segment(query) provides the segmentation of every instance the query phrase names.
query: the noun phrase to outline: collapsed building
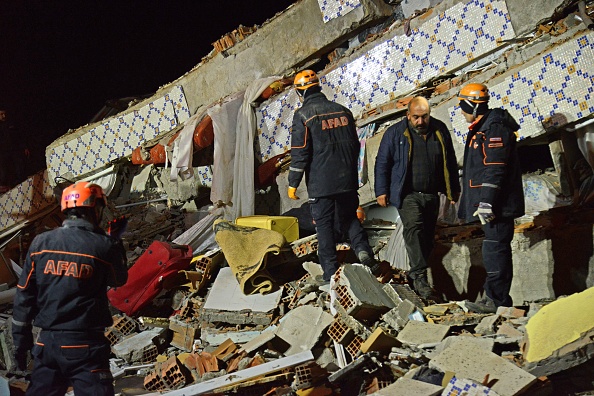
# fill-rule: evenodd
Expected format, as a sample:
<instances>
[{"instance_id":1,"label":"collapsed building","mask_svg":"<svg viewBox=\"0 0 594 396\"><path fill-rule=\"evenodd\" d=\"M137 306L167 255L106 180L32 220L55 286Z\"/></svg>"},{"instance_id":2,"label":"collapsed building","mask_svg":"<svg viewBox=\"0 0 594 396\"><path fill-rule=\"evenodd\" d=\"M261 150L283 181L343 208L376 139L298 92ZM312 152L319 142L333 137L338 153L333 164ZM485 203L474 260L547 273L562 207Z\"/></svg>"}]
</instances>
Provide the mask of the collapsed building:
<instances>
[{"instance_id":1,"label":"collapsed building","mask_svg":"<svg viewBox=\"0 0 594 396\"><path fill-rule=\"evenodd\" d=\"M114 305L114 326L105 333L112 343L115 383L129 381L150 394L333 394L452 394L465 387L486 394L569 394L573 390L593 390L592 293L594 282L593 169L594 42L591 1L547 0L529 3L516 0L319 1L301 0L259 27L239 27L213 44L214 50L189 72L117 114L69 132L46 147L47 168L0 197L1 279L7 288L1 294L8 319L20 263L33 236L62 222L55 196L68 181L91 180L103 186L112 203L110 216L128 216L130 225L124 236L131 271L141 271L139 261L160 244L190 247L184 267L159 282L151 296L140 297L138 306ZM396 210L375 206L373 164L383 132L404 114L409 99L420 94L430 99L432 115L448 124L461 162L466 126L457 108L457 91L466 82L485 82L489 87L493 105L507 109L517 120L527 215L518 219L513 243L514 273L511 294L516 307L485 316L467 313L461 300L477 298L485 275L480 260L481 226L460 223L444 198L431 269L432 280L452 303L428 305L406 285L407 260ZM366 214L365 225L379 259L389 262L395 272L379 282L349 254L348 244L340 245L343 266L331 287L321 290L308 287L307 278L317 275L315 232L301 209L308 197L303 183L298 190L301 202L286 198L292 112L300 105L290 82L295 72L306 67L317 70L324 94L354 112L361 142L359 197ZM7 371L11 364L9 321L2 332L2 364ZM237 220L260 214L279 224L251 228ZM574 388L564 381L568 376L576 381Z\"/></svg>"}]
</instances>

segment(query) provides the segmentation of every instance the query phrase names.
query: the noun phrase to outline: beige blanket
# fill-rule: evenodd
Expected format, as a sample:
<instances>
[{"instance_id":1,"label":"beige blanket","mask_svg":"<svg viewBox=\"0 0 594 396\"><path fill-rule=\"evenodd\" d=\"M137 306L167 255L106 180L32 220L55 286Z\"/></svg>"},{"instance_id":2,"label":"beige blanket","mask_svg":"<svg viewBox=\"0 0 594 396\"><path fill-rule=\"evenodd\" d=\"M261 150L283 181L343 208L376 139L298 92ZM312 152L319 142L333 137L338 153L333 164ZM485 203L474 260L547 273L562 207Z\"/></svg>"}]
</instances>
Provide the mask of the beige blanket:
<instances>
[{"instance_id":1,"label":"beige blanket","mask_svg":"<svg viewBox=\"0 0 594 396\"><path fill-rule=\"evenodd\" d=\"M247 295L257 293L266 294L272 290L274 281L266 269L267 257L269 253L279 254L281 248L285 243L285 237L277 231L236 225L225 220L219 219L214 222L215 239L222 251L240 286L243 293Z\"/></svg>"}]
</instances>

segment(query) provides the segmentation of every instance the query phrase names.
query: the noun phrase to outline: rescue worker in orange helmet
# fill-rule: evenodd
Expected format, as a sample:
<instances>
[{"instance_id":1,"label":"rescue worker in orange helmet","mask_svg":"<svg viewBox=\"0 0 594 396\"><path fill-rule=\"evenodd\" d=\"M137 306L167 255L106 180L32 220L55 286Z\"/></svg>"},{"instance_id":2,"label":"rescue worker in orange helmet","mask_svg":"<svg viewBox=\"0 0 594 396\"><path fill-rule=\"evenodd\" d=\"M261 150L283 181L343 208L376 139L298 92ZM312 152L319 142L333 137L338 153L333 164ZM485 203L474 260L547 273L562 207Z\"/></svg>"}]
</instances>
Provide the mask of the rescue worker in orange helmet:
<instances>
[{"instance_id":1,"label":"rescue worker in orange helmet","mask_svg":"<svg viewBox=\"0 0 594 396\"><path fill-rule=\"evenodd\" d=\"M66 217L61 227L37 235L29 248L23 270L17 285L12 322L12 331L15 348L16 371L26 371L28 366L27 358L30 351L35 360L27 395L64 396L69 386L73 386L76 395L114 395L113 380L109 366L110 344L104 335L105 329L113 324L107 297L107 286L122 286L127 280L127 269L125 252L121 240L106 234L99 226L107 200L100 185L82 181L65 188L61 198L61 208ZM41 329L34 346L32 331L32 324Z\"/></svg>"},{"instance_id":2,"label":"rescue worker in orange helmet","mask_svg":"<svg viewBox=\"0 0 594 396\"><path fill-rule=\"evenodd\" d=\"M297 74L294 81L294 86L303 104L294 114L291 133L291 161L288 179L288 197L297 200L296 190L305 175L310 208L318 239L318 255L323 271L323 277L317 280L319 284L327 283L338 268L334 230L335 219L339 226L341 233L348 235L351 245L360 262L370 267L373 273L377 274L381 271L379 264L374 258L366 233L357 217L357 209L359 205L358 190L358 160L360 145L353 116L347 108L330 100L322 93L318 76L313 70L304 70Z\"/></svg>"},{"instance_id":3,"label":"rescue worker in orange helmet","mask_svg":"<svg viewBox=\"0 0 594 396\"><path fill-rule=\"evenodd\" d=\"M483 299L474 303L467 301L466 306L474 312L487 313L495 313L499 306L511 307L513 302L509 293L512 281L513 271L511 244L514 233L514 219L524 214L524 199L521 168L517 151L516 132L520 127L507 110L499 108L489 109L488 104L490 96L486 85L478 83L471 83L464 86L457 95L462 114L470 125L464 151L462 193L458 216L468 222L480 221L485 235L482 247L483 262L487 275L484 285L485 295Z\"/></svg>"}]
</instances>

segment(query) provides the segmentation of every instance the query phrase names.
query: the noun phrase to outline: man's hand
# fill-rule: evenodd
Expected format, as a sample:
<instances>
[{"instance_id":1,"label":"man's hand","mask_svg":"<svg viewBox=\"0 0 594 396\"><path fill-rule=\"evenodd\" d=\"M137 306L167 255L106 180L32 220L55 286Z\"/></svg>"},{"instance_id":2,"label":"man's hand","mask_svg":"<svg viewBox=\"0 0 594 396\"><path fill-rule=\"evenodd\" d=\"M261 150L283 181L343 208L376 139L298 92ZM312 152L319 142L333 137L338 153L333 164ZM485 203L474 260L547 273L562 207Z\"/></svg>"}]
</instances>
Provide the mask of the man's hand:
<instances>
[{"instance_id":1,"label":"man's hand","mask_svg":"<svg viewBox=\"0 0 594 396\"><path fill-rule=\"evenodd\" d=\"M459 193L461 192L456 192L458 193L453 193L451 203L453 205L457 202L458 202L459 199L461 194Z\"/></svg>"},{"instance_id":2,"label":"man's hand","mask_svg":"<svg viewBox=\"0 0 594 396\"><path fill-rule=\"evenodd\" d=\"M299 200L299 198L296 194L296 192L297 188L293 187L288 187L288 197L293 200Z\"/></svg>"},{"instance_id":3,"label":"man's hand","mask_svg":"<svg viewBox=\"0 0 594 396\"><path fill-rule=\"evenodd\" d=\"M383 207L387 207L389 203L389 200L387 194L384 194L377 197L376 200L379 205Z\"/></svg>"},{"instance_id":4,"label":"man's hand","mask_svg":"<svg viewBox=\"0 0 594 396\"><path fill-rule=\"evenodd\" d=\"M473 216L478 216L478 217L480 221L483 225L495 219L495 215L493 213L491 204L480 202L477 211L473 212Z\"/></svg>"}]
</instances>

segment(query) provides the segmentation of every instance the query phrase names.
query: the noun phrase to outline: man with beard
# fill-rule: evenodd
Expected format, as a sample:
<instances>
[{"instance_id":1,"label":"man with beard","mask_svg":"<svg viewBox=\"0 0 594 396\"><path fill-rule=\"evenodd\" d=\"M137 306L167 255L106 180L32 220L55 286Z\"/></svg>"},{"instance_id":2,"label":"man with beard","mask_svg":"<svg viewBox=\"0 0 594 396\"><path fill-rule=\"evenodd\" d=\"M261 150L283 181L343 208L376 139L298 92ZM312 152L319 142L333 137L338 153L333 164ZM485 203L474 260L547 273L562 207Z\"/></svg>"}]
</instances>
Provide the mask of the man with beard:
<instances>
[{"instance_id":1,"label":"man with beard","mask_svg":"<svg viewBox=\"0 0 594 396\"><path fill-rule=\"evenodd\" d=\"M403 236L410 262L409 280L413 289L424 299L435 299L437 295L429 283L427 271L429 267L428 260L433 248L435 227L437 220L440 200L437 193L444 193L452 203L456 202L460 193L460 186L458 180L458 167L450 133L444 123L430 116L430 105L426 98L418 96L409 102L406 118L389 128L382 137L375 164L375 194L379 205L385 207L390 204L397 208L403 225Z\"/></svg>"}]
</instances>

